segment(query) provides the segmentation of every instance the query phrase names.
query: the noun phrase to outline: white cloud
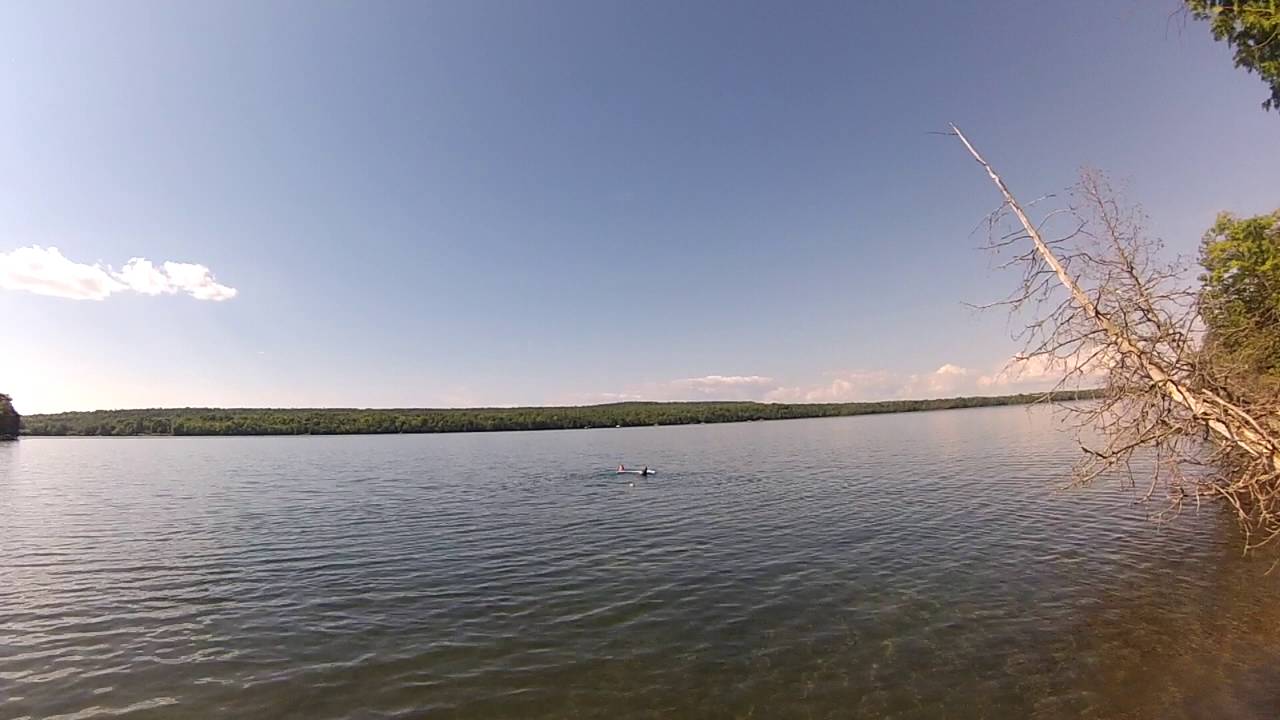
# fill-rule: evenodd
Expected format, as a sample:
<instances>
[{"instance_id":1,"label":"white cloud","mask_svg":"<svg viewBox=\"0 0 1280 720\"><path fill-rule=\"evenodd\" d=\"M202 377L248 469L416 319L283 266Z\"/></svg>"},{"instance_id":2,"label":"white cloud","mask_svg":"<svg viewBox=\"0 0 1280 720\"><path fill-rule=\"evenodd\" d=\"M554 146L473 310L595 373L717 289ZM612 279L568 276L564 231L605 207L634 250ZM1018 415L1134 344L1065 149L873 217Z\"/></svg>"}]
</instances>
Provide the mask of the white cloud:
<instances>
[{"instance_id":1,"label":"white cloud","mask_svg":"<svg viewBox=\"0 0 1280 720\"><path fill-rule=\"evenodd\" d=\"M678 383L705 386L730 386L767 384L772 382L772 378L761 376L734 376L708 375L695 378L688 378L676 381Z\"/></svg>"},{"instance_id":2,"label":"white cloud","mask_svg":"<svg viewBox=\"0 0 1280 720\"><path fill-rule=\"evenodd\" d=\"M217 283L209 269L204 265L166 261L163 265L164 269L172 286L178 291L186 292L196 299L204 300L221 301L235 297L237 290L233 288Z\"/></svg>"},{"instance_id":3,"label":"white cloud","mask_svg":"<svg viewBox=\"0 0 1280 720\"><path fill-rule=\"evenodd\" d=\"M706 395L713 395L734 392L769 386L773 383L772 378L761 376L736 376L708 375L700 377L675 380L670 384L676 388L682 388Z\"/></svg>"},{"instance_id":4,"label":"white cloud","mask_svg":"<svg viewBox=\"0 0 1280 720\"><path fill-rule=\"evenodd\" d=\"M235 297L238 290L218 283L207 266L191 263L163 262L160 267L143 258L131 258L118 273L107 265L78 263L67 258L55 247L30 246L0 254L0 288L78 300L102 300L114 293L129 291L150 295L185 293L199 300L222 301Z\"/></svg>"},{"instance_id":5,"label":"white cloud","mask_svg":"<svg viewBox=\"0 0 1280 720\"><path fill-rule=\"evenodd\" d=\"M970 372L966 369L949 363L947 363L937 369L933 374L942 377L965 376Z\"/></svg>"},{"instance_id":6,"label":"white cloud","mask_svg":"<svg viewBox=\"0 0 1280 720\"><path fill-rule=\"evenodd\" d=\"M849 402L906 399L925 399L961 396L1007 394L1023 392L1039 392L1054 389L1071 370L1082 369L1081 373L1066 384L1067 388L1090 387L1104 372L1103 362L1085 362L1079 357L1054 361L1047 358L1015 356L999 368L985 373L947 363L928 373L899 373L885 370L836 373L830 381L811 386L779 387L766 393L764 400L772 402Z\"/></svg>"},{"instance_id":7,"label":"white cloud","mask_svg":"<svg viewBox=\"0 0 1280 720\"><path fill-rule=\"evenodd\" d=\"M648 382L608 392L575 393L557 398L553 403L570 405L640 401L671 401L760 400L777 385L772 378L758 375L707 375L657 382Z\"/></svg>"},{"instance_id":8,"label":"white cloud","mask_svg":"<svg viewBox=\"0 0 1280 720\"><path fill-rule=\"evenodd\" d=\"M592 402L603 402L607 403L633 401L637 401L645 399L642 395L634 393L606 393L597 393Z\"/></svg>"},{"instance_id":9,"label":"white cloud","mask_svg":"<svg viewBox=\"0 0 1280 720\"><path fill-rule=\"evenodd\" d=\"M788 385L777 383L770 377L755 375L735 376L713 375L648 384L627 389L626 393L598 393L591 397L593 401L611 401L619 399L659 401L684 400L750 400L786 403L828 403L918 399L1044 391L1054 388L1062 378L1066 367L1076 366L1016 357L999 368L985 373L948 362L927 373L906 373L888 370L856 370L829 374L827 380L811 384ZM1097 374L1097 368L1091 366L1078 386L1085 387Z\"/></svg>"},{"instance_id":10,"label":"white cloud","mask_svg":"<svg viewBox=\"0 0 1280 720\"><path fill-rule=\"evenodd\" d=\"M830 381L811 386L778 387L767 393L763 399L770 402L815 402L826 403L872 401L895 399L924 399L960 395L973 394L975 374L972 370L948 363L929 373L902 373L885 370L857 371L835 373Z\"/></svg>"},{"instance_id":11,"label":"white cloud","mask_svg":"<svg viewBox=\"0 0 1280 720\"><path fill-rule=\"evenodd\" d=\"M0 288L26 291L43 295L81 300L100 300L123 289L124 285L100 265L87 265L74 262L64 257L56 247L44 248L33 246L18 249L0 255Z\"/></svg>"},{"instance_id":12,"label":"white cloud","mask_svg":"<svg viewBox=\"0 0 1280 720\"><path fill-rule=\"evenodd\" d=\"M639 392L654 399L669 400L758 400L768 391L777 385L772 378L756 375L705 375L707 376L685 378L649 386Z\"/></svg>"},{"instance_id":13,"label":"white cloud","mask_svg":"<svg viewBox=\"0 0 1280 720\"><path fill-rule=\"evenodd\" d=\"M1051 389L1069 374L1077 375L1082 380L1100 377L1105 371L1105 364L1099 358L1089 357L1077 353L1065 358L1058 358L1046 355L1027 356L1020 354L1013 357L998 370L978 378L976 383L982 388L1005 391L1022 389L1027 391Z\"/></svg>"},{"instance_id":14,"label":"white cloud","mask_svg":"<svg viewBox=\"0 0 1280 720\"><path fill-rule=\"evenodd\" d=\"M770 402L805 402L809 403L842 402L869 399L882 399L888 396L896 395L901 379L892 372L880 370L881 371L857 371L837 374L830 382L812 386L779 387L771 390L764 396L764 400Z\"/></svg>"},{"instance_id":15,"label":"white cloud","mask_svg":"<svg viewBox=\"0 0 1280 720\"><path fill-rule=\"evenodd\" d=\"M1070 369L1087 365L1084 372L1067 384L1068 388L1090 387L1101 376L1103 363L1096 361L1084 363L1080 357L1054 362L1046 358L1015 356L998 368L985 372L946 362L931 372L907 373L889 370L859 370L830 373L825 380L811 384L782 384L765 375L711 375L643 384L626 388L621 392L596 393L574 396L569 404L584 404L630 400L656 401L709 400L748 400L783 403L831 403L921 399L1047 391L1055 388Z\"/></svg>"},{"instance_id":16,"label":"white cloud","mask_svg":"<svg viewBox=\"0 0 1280 720\"><path fill-rule=\"evenodd\" d=\"M132 258L115 277L124 283L131 289L136 292L148 295L156 295L173 292L173 287L165 273L155 267L151 261L140 258Z\"/></svg>"},{"instance_id":17,"label":"white cloud","mask_svg":"<svg viewBox=\"0 0 1280 720\"><path fill-rule=\"evenodd\" d=\"M971 394L972 390L971 378L975 374L968 369L952 364L946 363L931 373L909 375L899 393L900 398L927 398Z\"/></svg>"}]
</instances>

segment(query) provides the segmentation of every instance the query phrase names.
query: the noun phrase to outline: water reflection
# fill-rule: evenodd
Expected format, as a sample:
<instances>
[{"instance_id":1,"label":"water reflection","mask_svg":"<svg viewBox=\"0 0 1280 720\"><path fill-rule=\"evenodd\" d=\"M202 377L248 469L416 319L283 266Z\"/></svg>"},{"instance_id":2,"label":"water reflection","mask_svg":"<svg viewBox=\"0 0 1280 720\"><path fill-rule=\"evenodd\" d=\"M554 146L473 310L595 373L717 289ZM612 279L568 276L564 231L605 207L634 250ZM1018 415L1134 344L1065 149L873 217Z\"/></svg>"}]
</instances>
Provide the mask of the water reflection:
<instances>
[{"instance_id":1,"label":"water reflection","mask_svg":"<svg viewBox=\"0 0 1280 720\"><path fill-rule=\"evenodd\" d=\"M896 416L714 426L452 436L114 440L27 440L0 450L0 668L0 717L512 717L1275 718L1280 707L1280 572L1263 575L1276 556L1241 558L1232 519L1210 510L1158 530L1116 485L1058 493L1077 450L1044 410L997 408ZM659 478L627 485L611 474L621 457L665 468Z\"/></svg>"}]
</instances>

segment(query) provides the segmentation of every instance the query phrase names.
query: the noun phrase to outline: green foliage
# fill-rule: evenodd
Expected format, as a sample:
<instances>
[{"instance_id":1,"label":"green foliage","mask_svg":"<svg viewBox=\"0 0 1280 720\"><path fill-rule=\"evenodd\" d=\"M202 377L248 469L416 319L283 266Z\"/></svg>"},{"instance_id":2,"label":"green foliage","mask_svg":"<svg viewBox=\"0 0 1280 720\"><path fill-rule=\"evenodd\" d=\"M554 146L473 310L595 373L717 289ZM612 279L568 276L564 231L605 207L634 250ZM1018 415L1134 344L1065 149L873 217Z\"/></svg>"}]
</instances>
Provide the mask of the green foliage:
<instances>
[{"instance_id":1,"label":"green foliage","mask_svg":"<svg viewBox=\"0 0 1280 720\"><path fill-rule=\"evenodd\" d=\"M17 437L20 429L21 419L19 415L13 407L11 397L0 392L0 439L8 439Z\"/></svg>"},{"instance_id":2,"label":"green foliage","mask_svg":"<svg viewBox=\"0 0 1280 720\"><path fill-rule=\"evenodd\" d=\"M1222 213L1202 241L1200 261L1206 271L1201 278L1203 285L1203 315L1209 332L1207 346L1224 354L1221 361L1250 375L1258 376L1269 382L1280 381L1280 210L1270 214L1241 219Z\"/></svg>"},{"instance_id":3,"label":"green foliage","mask_svg":"<svg viewBox=\"0 0 1280 720\"><path fill-rule=\"evenodd\" d=\"M1280 0L1187 0L1187 6L1196 18L1209 21L1216 40L1224 40L1235 50L1235 64L1259 75L1270 87L1271 95L1263 104L1264 109L1280 109Z\"/></svg>"},{"instance_id":4,"label":"green foliage","mask_svg":"<svg viewBox=\"0 0 1280 720\"><path fill-rule=\"evenodd\" d=\"M30 435L91 435L112 436L145 434L174 435L270 435L431 433L563 429L734 422L888 413L1030 403L1043 398L1043 393L992 397L968 397L928 400L825 404L769 404L749 402L623 403L591 406L459 409L170 409L121 410L32 415L24 419L23 432ZM1092 397L1092 391L1053 393L1051 400L1068 400Z\"/></svg>"}]
</instances>

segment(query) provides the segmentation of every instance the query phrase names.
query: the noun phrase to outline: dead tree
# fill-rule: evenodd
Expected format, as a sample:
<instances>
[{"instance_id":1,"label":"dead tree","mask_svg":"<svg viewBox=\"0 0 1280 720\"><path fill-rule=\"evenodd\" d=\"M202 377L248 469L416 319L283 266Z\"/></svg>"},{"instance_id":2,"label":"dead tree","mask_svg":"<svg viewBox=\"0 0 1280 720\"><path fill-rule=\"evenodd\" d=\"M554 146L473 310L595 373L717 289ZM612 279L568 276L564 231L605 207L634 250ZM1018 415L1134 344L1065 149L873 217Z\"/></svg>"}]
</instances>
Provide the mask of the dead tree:
<instances>
[{"instance_id":1,"label":"dead tree","mask_svg":"<svg viewBox=\"0 0 1280 720\"><path fill-rule=\"evenodd\" d=\"M1076 475L1083 484L1118 466L1129 470L1135 452L1151 453L1155 461L1145 498L1163 484L1176 507L1189 498L1218 497L1229 503L1241 521L1248 549L1280 536L1280 415L1274 406L1243 401L1232 389L1229 375L1216 369L1214 355L1204 345L1198 310L1199 292L1183 280L1177 266L1159 264L1159 244L1143 235L1140 216L1118 204L1102 175L1086 172L1067 206L1050 213L1040 224L1034 224L1002 179L954 124L951 131L986 172L1003 197L1002 205L989 219L992 250L1013 255L1003 266L1022 269L1022 287L1003 303L1014 312L1028 314L1023 359L1054 363L1061 368L1063 385L1091 378L1104 385L1103 399L1081 410L1085 458ZM1047 241L1042 233L1047 222L1068 228L1062 236ZM994 232L1009 215L1017 221L1011 234Z\"/></svg>"}]
</instances>

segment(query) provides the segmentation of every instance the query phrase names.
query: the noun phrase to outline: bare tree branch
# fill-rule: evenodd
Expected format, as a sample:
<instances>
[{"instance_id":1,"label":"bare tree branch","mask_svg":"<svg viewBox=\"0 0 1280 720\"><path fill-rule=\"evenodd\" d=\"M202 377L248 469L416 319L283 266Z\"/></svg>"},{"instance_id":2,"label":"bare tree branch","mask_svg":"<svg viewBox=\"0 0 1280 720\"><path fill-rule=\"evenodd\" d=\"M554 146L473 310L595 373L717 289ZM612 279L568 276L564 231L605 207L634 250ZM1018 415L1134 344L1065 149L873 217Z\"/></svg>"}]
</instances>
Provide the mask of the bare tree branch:
<instances>
[{"instance_id":1,"label":"bare tree branch","mask_svg":"<svg viewBox=\"0 0 1280 720\"><path fill-rule=\"evenodd\" d=\"M1104 379L1105 390L1099 401L1074 411L1081 416L1076 427L1103 439L1096 448L1081 442L1086 456L1077 471L1076 482L1085 484L1115 469L1133 480L1131 460L1136 452L1148 453L1155 467L1143 499L1152 497L1161 479L1168 487L1171 514L1188 498L1219 496L1237 513L1246 536L1246 547L1256 547L1280 535L1280 412L1273 402L1240 400L1244 393L1234 392L1234 368L1204 345L1199 292L1184 282L1180 267L1159 264L1160 244L1144 235L1139 212L1121 205L1101 173L1085 171L1067 207L1051 210L1036 224L1001 178L956 126L950 130L985 171L1004 201L986 220L991 235L988 250L1010 256L999 267L1022 269L1022 285L1005 300L991 304L1028 318L1019 336L1026 344L1022 358L1058 366L1064 383ZM1043 233L1056 220L1071 227L1062 237L1046 239ZM1001 232L1010 214L1016 222L1011 230Z\"/></svg>"}]
</instances>

